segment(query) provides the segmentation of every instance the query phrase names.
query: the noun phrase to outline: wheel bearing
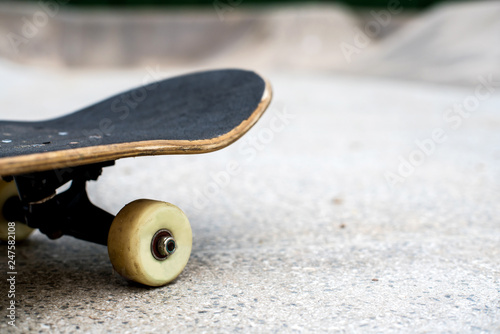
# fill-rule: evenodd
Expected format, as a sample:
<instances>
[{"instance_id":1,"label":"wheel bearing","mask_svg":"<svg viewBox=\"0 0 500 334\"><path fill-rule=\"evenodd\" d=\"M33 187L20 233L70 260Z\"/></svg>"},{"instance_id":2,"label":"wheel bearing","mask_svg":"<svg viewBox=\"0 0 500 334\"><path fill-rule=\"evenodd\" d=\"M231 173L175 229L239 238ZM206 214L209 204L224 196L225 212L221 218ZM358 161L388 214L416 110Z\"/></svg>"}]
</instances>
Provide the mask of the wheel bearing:
<instances>
[{"instance_id":1,"label":"wheel bearing","mask_svg":"<svg viewBox=\"0 0 500 334\"><path fill-rule=\"evenodd\" d=\"M164 261L165 260L176 251L177 246L172 234L169 230L161 229L155 233L152 239L151 246L151 252L154 258L160 261Z\"/></svg>"}]
</instances>

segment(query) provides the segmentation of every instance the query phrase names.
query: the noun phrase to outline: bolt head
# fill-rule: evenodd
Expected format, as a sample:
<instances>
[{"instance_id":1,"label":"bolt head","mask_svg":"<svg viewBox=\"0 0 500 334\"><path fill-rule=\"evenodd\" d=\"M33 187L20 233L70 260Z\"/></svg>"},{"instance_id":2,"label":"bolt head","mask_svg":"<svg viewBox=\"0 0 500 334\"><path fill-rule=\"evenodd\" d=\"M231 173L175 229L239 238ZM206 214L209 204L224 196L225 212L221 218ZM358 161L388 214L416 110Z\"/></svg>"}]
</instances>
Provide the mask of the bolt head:
<instances>
[{"instance_id":1,"label":"bolt head","mask_svg":"<svg viewBox=\"0 0 500 334\"><path fill-rule=\"evenodd\" d=\"M158 244L158 252L163 256L167 257L174 253L176 249L176 243L172 236L166 236L160 238Z\"/></svg>"}]
</instances>

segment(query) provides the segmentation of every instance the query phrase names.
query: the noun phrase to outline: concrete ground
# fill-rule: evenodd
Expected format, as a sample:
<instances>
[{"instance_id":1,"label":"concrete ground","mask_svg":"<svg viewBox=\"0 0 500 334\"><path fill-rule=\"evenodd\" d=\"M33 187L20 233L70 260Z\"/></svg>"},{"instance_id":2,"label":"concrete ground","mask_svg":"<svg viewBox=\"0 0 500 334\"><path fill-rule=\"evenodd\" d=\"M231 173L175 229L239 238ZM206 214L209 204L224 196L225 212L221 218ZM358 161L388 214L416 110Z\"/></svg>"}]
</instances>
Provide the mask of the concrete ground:
<instances>
[{"instance_id":1,"label":"concrete ground","mask_svg":"<svg viewBox=\"0 0 500 334\"><path fill-rule=\"evenodd\" d=\"M347 76L267 73L274 87L275 99L263 119L240 141L221 151L205 155L148 157L122 160L104 172L100 180L89 185L92 201L115 214L124 204L141 197L169 201L182 208L190 219L194 235L192 256L185 270L173 284L160 288L147 288L127 283L113 272L106 248L67 237L52 242L38 232L17 248L17 328L9 327L5 318L0 324L1 332L255 332L500 332L500 142L499 87L477 104L466 119L448 108L472 99L475 87L459 88L386 79ZM30 83L15 80L2 102L17 118L43 118L70 111L121 89L137 85L142 74L116 72L97 77L81 73L50 77L40 93L35 76ZM220 177L232 160L241 167L227 182ZM21 99L38 91L44 99ZM1 255L0 271L6 273L6 256ZM7 292L6 280L1 279L0 291ZM3 303L0 313L7 313ZM5 244L0 249L6 255Z\"/></svg>"}]
</instances>

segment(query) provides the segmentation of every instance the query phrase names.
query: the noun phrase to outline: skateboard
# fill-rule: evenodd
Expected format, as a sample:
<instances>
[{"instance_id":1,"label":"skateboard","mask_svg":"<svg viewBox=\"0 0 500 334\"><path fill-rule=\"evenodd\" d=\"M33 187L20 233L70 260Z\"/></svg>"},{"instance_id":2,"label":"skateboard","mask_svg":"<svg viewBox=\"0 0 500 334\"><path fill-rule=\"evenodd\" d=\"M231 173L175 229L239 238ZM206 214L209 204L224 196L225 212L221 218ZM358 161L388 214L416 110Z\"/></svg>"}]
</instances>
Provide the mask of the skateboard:
<instances>
[{"instance_id":1,"label":"skateboard","mask_svg":"<svg viewBox=\"0 0 500 334\"><path fill-rule=\"evenodd\" d=\"M119 158L153 155L206 153L224 148L238 139L255 124L269 105L272 95L270 84L254 72L234 69L193 73L164 80L127 91L76 112L57 118L38 122L0 121L0 240L7 241L10 245L27 238L35 228L53 240L65 235L107 246L111 263L115 271L127 279L149 286L162 286L175 279L186 266L191 253L192 235L190 224L185 214L177 207L170 203L144 199L137 200L128 204L114 216L91 203L86 192L86 183L99 177L103 168L111 166ZM61 191L62 187L71 184L67 190Z\"/></svg>"}]
</instances>

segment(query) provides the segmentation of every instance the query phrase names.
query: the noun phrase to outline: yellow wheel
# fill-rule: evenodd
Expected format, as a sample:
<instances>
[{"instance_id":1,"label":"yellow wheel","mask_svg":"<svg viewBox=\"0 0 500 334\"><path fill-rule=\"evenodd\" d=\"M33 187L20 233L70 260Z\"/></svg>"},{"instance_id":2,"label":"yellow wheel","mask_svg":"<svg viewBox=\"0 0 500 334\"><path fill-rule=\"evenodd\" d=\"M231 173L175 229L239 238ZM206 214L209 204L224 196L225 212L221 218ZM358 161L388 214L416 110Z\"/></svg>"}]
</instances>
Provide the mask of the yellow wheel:
<instances>
[{"instance_id":1,"label":"yellow wheel","mask_svg":"<svg viewBox=\"0 0 500 334\"><path fill-rule=\"evenodd\" d=\"M109 231L108 240L108 253L113 267L119 274L128 279L149 286L162 286L174 280L183 270L189 259L192 246L192 231L186 215L177 207L169 203L143 199L134 201L125 206L117 215L113 221Z\"/></svg>"},{"instance_id":2,"label":"yellow wheel","mask_svg":"<svg viewBox=\"0 0 500 334\"><path fill-rule=\"evenodd\" d=\"M3 211L4 207L9 199L14 198L18 198L18 194L15 182L6 182L0 179L0 240L4 241L8 241L9 226L9 222L3 215ZM33 232L33 229L21 222L15 222L15 240L18 242L27 239L29 235ZM11 226L10 231L14 230Z\"/></svg>"}]
</instances>

